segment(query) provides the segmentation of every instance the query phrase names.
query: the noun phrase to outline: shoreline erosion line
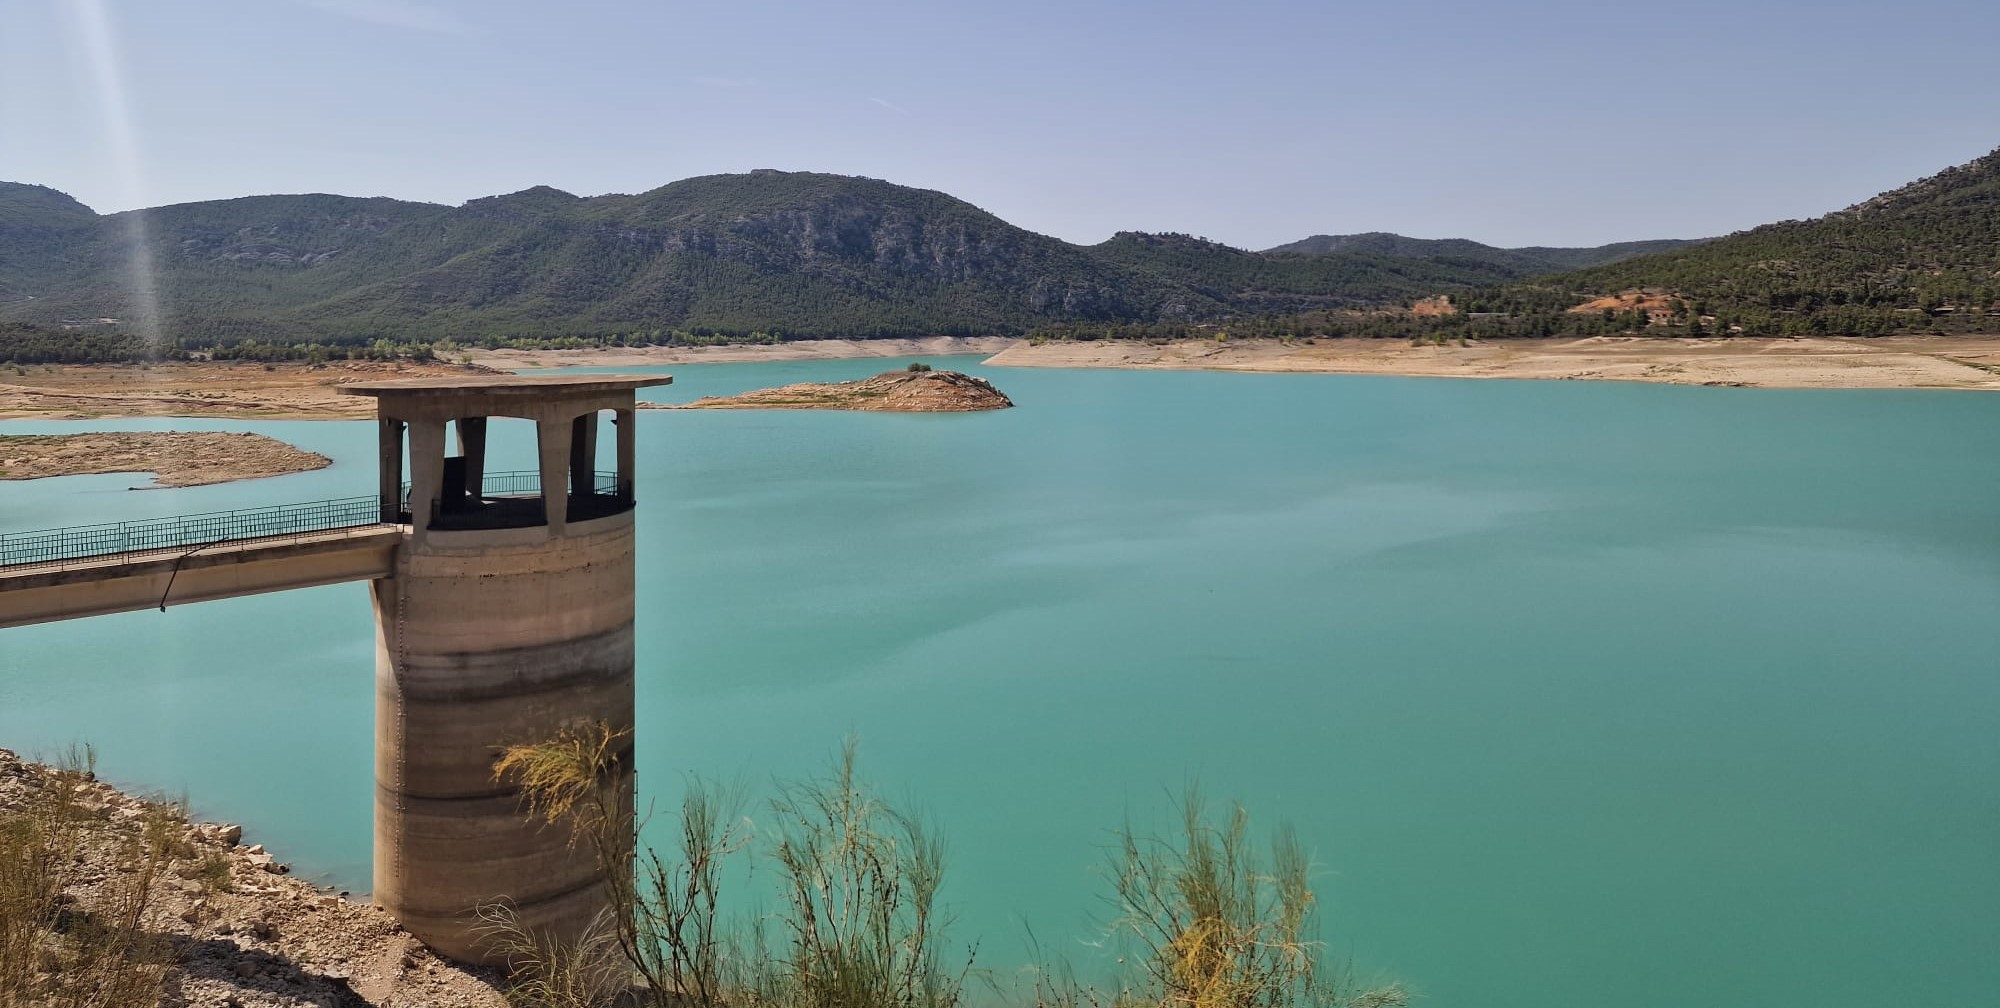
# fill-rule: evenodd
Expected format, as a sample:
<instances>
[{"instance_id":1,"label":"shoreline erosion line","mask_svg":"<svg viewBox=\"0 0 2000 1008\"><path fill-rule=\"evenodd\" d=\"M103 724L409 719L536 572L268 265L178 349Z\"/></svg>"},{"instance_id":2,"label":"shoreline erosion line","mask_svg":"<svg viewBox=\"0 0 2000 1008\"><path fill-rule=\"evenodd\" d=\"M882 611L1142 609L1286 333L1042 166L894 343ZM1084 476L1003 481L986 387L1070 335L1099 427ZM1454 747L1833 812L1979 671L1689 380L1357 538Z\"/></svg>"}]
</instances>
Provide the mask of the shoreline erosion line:
<instances>
[{"instance_id":1,"label":"shoreline erosion line","mask_svg":"<svg viewBox=\"0 0 2000 1008\"><path fill-rule=\"evenodd\" d=\"M1584 380L1761 388L2000 390L2000 337L1728 338L1631 337L1522 340L1416 345L1400 340L1350 339L1138 342L1130 341L1074 341L1019 344L984 361L990 367L1103 368L1138 370L1188 370L1534 380Z\"/></svg>"},{"instance_id":2,"label":"shoreline erosion line","mask_svg":"<svg viewBox=\"0 0 2000 1008\"><path fill-rule=\"evenodd\" d=\"M1070 341L1037 343L1005 337L809 341L721 346L472 351L461 364L405 361L260 364L237 362L181 362L146 365L45 365L21 369L0 383L0 420L74 420L143 417L203 419L320 420L367 419L367 403L337 391L346 381L495 371L936 356L983 355L983 367L1214 371L1547 380L1584 380L1768 388L2000 390L2000 336L1933 336L1929 337L1706 338L1604 337L1414 345L1398 340L1335 339L1299 340Z\"/></svg>"}]
</instances>

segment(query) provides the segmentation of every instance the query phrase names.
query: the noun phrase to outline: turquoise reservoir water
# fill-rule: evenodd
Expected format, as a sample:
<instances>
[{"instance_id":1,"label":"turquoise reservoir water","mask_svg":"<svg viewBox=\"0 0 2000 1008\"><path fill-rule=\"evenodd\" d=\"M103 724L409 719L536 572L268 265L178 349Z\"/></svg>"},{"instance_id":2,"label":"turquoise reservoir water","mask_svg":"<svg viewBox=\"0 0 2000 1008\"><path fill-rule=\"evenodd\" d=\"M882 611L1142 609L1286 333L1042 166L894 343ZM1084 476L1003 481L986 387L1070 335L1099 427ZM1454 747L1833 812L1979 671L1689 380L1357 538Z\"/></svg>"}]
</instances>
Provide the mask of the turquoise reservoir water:
<instances>
[{"instance_id":1,"label":"turquoise reservoir water","mask_svg":"<svg viewBox=\"0 0 2000 1008\"><path fill-rule=\"evenodd\" d=\"M1335 948L1364 972L1401 977L1441 1007L1991 1004L2000 961L2000 398L1970 392L1770 391L1592 383L993 369L1019 409L971 416L702 411L641 414L641 786L669 802L687 771L757 783L813 770L852 732L871 778L929 811L948 831L960 938L983 938L982 961L1003 973L1020 961L1024 921L1046 946L1088 963L1107 830L1126 818L1153 823L1188 780L1246 803L1263 826L1289 819L1316 850ZM346 586L0 632L0 744L32 752L87 738L114 780L189 794L206 814L242 821L304 872L365 889L369 838L372 626L363 588ZM151 426L261 430L335 457L327 471L203 489L130 492L131 476L0 485L0 523L11 529L368 493L375 475L368 424L170 421ZM667 398L874 372L885 362L680 366ZM0 432L133 428L122 422L0 425Z\"/></svg>"}]
</instances>

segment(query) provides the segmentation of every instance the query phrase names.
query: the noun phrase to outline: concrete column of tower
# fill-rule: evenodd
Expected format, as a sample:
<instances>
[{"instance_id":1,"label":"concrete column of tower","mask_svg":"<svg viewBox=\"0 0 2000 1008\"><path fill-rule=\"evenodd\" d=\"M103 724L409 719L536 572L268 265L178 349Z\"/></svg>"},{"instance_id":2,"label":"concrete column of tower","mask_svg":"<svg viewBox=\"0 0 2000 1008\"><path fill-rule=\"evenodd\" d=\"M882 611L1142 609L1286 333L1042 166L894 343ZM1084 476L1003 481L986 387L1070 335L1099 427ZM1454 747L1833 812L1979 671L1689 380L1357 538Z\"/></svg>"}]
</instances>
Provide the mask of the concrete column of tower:
<instances>
[{"instance_id":1,"label":"concrete column of tower","mask_svg":"<svg viewBox=\"0 0 2000 1008\"><path fill-rule=\"evenodd\" d=\"M577 418L607 408L629 417L635 388L667 379L594 376L492 376L453 381L422 379L344 387L347 392L377 396L382 416L409 422L413 525L395 561L394 576L373 582L377 628L377 700L375 898L418 938L455 960L489 962L476 910L505 901L526 928L550 941L575 940L607 906L606 877L586 845L572 845L567 830L530 822L514 782L495 779L491 765L507 745L544 741L566 728L601 725L617 733L622 745L603 782L618 796L628 837L632 790L634 527L631 499L595 501L570 516L566 480L577 447ZM444 423L458 419L461 439L478 426L463 421L495 415L526 417L537 421L541 508L533 496L476 498L432 528L429 519L443 469ZM474 443L463 440L469 481ZM631 427L621 422L621 447Z\"/></svg>"},{"instance_id":2,"label":"concrete column of tower","mask_svg":"<svg viewBox=\"0 0 2000 1008\"><path fill-rule=\"evenodd\" d=\"M445 435L445 419L415 419L408 421L409 465L411 486L409 500L413 537L420 542L426 536L442 502Z\"/></svg>"},{"instance_id":3,"label":"concrete column of tower","mask_svg":"<svg viewBox=\"0 0 2000 1008\"><path fill-rule=\"evenodd\" d=\"M617 410L613 417L617 429L616 457L618 495L624 500L631 501L635 499L636 459L636 409Z\"/></svg>"},{"instance_id":4,"label":"concrete column of tower","mask_svg":"<svg viewBox=\"0 0 2000 1008\"><path fill-rule=\"evenodd\" d=\"M464 458L466 488L471 497L478 498L482 492L487 440L487 417L463 417L455 421L460 453Z\"/></svg>"},{"instance_id":5,"label":"concrete column of tower","mask_svg":"<svg viewBox=\"0 0 2000 1008\"><path fill-rule=\"evenodd\" d=\"M574 418L572 425L570 457L570 492L573 496L586 497L595 492L595 467L598 413L592 411Z\"/></svg>"},{"instance_id":6,"label":"concrete column of tower","mask_svg":"<svg viewBox=\"0 0 2000 1008\"><path fill-rule=\"evenodd\" d=\"M394 524L401 522L402 500L403 458L402 441L405 423L395 419L383 418L378 420L378 440L381 522Z\"/></svg>"},{"instance_id":7,"label":"concrete column of tower","mask_svg":"<svg viewBox=\"0 0 2000 1008\"><path fill-rule=\"evenodd\" d=\"M562 536L567 517L568 468L571 430L570 417L556 419L543 418L537 420L538 457L540 486L548 535Z\"/></svg>"}]
</instances>

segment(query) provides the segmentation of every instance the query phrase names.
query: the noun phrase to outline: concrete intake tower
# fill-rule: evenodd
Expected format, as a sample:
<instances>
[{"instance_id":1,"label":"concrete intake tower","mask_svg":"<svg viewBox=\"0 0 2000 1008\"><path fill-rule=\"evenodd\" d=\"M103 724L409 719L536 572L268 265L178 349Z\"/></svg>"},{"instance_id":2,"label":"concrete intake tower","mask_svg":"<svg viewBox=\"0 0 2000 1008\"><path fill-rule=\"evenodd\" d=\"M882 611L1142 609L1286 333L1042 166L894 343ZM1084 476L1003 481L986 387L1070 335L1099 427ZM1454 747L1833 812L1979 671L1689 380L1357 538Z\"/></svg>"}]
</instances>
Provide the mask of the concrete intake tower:
<instances>
[{"instance_id":1,"label":"concrete intake tower","mask_svg":"<svg viewBox=\"0 0 2000 1008\"><path fill-rule=\"evenodd\" d=\"M380 495L0 535L0 628L356 581L370 583L377 625L373 898L434 950L463 962L492 963L483 945L478 908L504 902L543 940L580 937L607 904L602 877L586 844L572 847L568 829L531 823L516 788L495 780L492 765L506 746L548 740L564 728L604 722L628 740L607 784L622 791L629 836L634 656L635 391L672 382L670 376L492 374L349 384L339 390L377 399ZM493 417L525 419L535 427L536 469L525 472L487 472L487 427ZM598 472L600 420L608 412L616 432L613 470Z\"/></svg>"},{"instance_id":2,"label":"concrete intake tower","mask_svg":"<svg viewBox=\"0 0 2000 1008\"><path fill-rule=\"evenodd\" d=\"M665 376L498 376L347 384L342 392L376 397L380 431L381 521L405 529L389 576L371 581L377 630L374 849L374 899L433 949L460 961L485 962L475 908L505 900L533 932L559 941L578 937L606 906L602 877L586 844L571 845L568 830L529 822L516 787L496 781L491 766L505 745L545 740L564 727L600 721L628 734L634 723L634 537L635 389L671 381ZM525 418L535 423L538 472L498 476L486 472L487 426L489 417ZM616 430L615 472L597 473L599 418L608 410ZM630 750L619 758L615 785L631 796ZM448 427L458 450L447 455ZM409 481L404 493L405 431Z\"/></svg>"}]
</instances>

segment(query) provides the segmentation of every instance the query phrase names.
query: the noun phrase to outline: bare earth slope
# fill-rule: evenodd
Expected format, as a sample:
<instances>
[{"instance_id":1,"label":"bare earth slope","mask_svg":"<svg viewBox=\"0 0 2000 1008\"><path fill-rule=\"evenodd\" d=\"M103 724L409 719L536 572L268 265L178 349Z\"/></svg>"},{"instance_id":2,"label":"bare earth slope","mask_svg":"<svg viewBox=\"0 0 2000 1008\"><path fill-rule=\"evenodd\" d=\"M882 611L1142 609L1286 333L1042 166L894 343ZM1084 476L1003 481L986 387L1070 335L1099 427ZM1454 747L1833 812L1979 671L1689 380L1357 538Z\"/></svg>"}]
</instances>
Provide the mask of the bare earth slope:
<instances>
[{"instance_id":1,"label":"bare earth slope","mask_svg":"<svg viewBox=\"0 0 2000 1008\"><path fill-rule=\"evenodd\" d=\"M62 909L34 927L104 912L136 884L129 853L151 821L169 832L171 858L151 884L139 927L159 948L165 971L161 1004L266 1008L322 1006L434 1006L438 1008L506 1008L495 977L453 965L431 953L384 912L284 874L289 870L258 846L242 846L240 827L189 823L170 807L132 797L81 774L60 774L0 749L0 826L12 827L28 820L74 824L76 838L59 867Z\"/></svg>"},{"instance_id":2,"label":"bare earth slope","mask_svg":"<svg viewBox=\"0 0 2000 1008\"><path fill-rule=\"evenodd\" d=\"M987 365L1030 367L1093 367L1383 374L1442 377L1610 380L1763 387L2000 389L2000 337L1910 337L1790 339L1662 339L1638 337L1597 337L1573 340L1522 340L1437 346L1382 340L1322 340L1307 342L1189 340L1167 343L1109 341L1022 343L985 361Z\"/></svg>"},{"instance_id":3,"label":"bare earth slope","mask_svg":"<svg viewBox=\"0 0 2000 1008\"><path fill-rule=\"evenodd\" d=\"M322 469L332 464L329 458L259 434L226 432L97 432L68 435L0 435L0 480L24 480L67 475L152 472L155 487L185 487Z\"/></svg>"},{"instance_id":4,"label":"bare earth slope","mask_svg":"<svg viewBox=\"0 0 2000 1008\"><path fill-rule=\"evenodd\" d=\"M826 409L895 412L968 412L1012 407L1012 401L986 380L952 371L889 372L866 379L840 383L804 383L753 391L730 397L707 397L682 405L659 407L679 409Z\"/></svg>"}]
</instances>

